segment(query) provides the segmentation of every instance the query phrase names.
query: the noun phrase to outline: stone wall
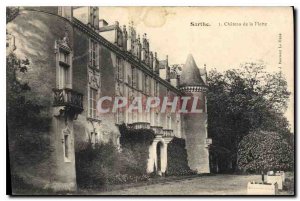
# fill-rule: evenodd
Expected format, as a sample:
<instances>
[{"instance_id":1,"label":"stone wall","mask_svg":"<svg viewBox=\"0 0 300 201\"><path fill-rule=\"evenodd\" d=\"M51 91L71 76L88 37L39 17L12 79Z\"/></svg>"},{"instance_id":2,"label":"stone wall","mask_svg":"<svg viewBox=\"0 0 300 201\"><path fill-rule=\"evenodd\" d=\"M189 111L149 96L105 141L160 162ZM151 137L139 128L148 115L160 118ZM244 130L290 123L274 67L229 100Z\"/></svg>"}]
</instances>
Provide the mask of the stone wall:
<instances>
[{"instance_id":1,"label":"stone wall","mask_svg":"<svg viewBox=\"0 0 300 201\"><path fill-rule=\"evenodd\" d=\"M39 104L43 106L41 114L47 116L51 119L49 122L50 130L41 132L39 136L47 138L49 136L52 148L51 155L45 164L41 164L36 167L22 167L18 173L20 177L24 178L26 182L34 185L39 188L52 188L56 190L74 190L76 186L74 149L73 146L72 121L53 118L54 112L52 105L53 101L53 94L52 89L56 87L56 59L54 46L56 40L61 40L67 34L70 40L69 43L72 47L73 39L73 28L67 20L59 16L47 13L47 7L43 11L31 10L35 8L29 9L21 9L19 15L12 21L7 24L7 31L15 37L16 45L16 55L20 58L28 58L30 62L30 66L28 70L25 74L19 74L18 76L22 82L28 82L31 89L26 96L27 100L34 99ZM70 136L70 162L65 163L64 159L62 139L62 129L66 127L66 122L69 126L71 131ZM55 10L52 6L48 12Z\"/></svg>"}]
</instances>

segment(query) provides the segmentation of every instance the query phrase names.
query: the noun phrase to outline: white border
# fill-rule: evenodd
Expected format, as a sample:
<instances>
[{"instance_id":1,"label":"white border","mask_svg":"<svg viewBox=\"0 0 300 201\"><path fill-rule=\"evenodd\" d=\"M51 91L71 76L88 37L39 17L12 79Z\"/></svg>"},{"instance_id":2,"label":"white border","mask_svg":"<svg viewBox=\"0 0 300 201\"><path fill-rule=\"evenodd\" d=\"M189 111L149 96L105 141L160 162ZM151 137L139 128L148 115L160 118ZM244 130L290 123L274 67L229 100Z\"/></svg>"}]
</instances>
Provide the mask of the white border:
<instances>
[{"instance_id":1,"label":"white border","mask_svg":"<svg viewBox=\"0 0 300 201\"><path fill-rule=\"evenodd\" d=\"M12 1L0 1L1 9L0 15L1 27L0 25L1 33L0 54L2 57L0 65L0 91L1 95L0 104L1 112L0 121L1 137L0 144L1 150L0 152L2 164L0 168L1 170L1 181L0 185L1 193L1 200L8 200L10 196L6 196L6 166L3 164L6 164L6 99L3 97L6 97L6 73L5 69L6 63L5 57L6 53L5 43L6 35L5 36L6 22L6 6L31 6L38 5L43 6L50 5L54 6L61 5L67 6L74 5L79 6L86 5L109 6L294 6L299 9L300 0L241 0L237 1L221 0L186 0L182 1L168 0L150 0L146 1L128 0L84 0L86 1L78 0L67 0L69 1L53 0L36 1L30 0L16 0ZM222 197L222 199L242 199L246 197ZM297 154L297 168L296 173L299 168L299 155ZM299 84L297 79L297 94L299 94L300 90ZM154 200L171 199L166 197L156 198ZM54 199L59 200L66 199L61 197L54 197ZM210 200L218 200L221 198L211 197ZM133 198L122 197L121 199L129 200ZM298 28L299 17L297 20L297 33L299 33ZM97 199L107 199L107 197L100 197ZM299 80L299 69L296 76ZM182 200L186 198L177 197L176 199L180 199ZM299 49L296 56L299 59ZM300 185L297 177L297 187ZM295 125L299 124L299 117ZM88 197L81 197L78 199L85 199ZM289 198L287 197L280 199L286 200ZM205 197L199 197L199 199L205 199ZM296 145L299 145L298 140ZM148 196L146 199L151 199ZM19 199L18 197L13 199ZM112 199L118 199L117 197ZM296 45L298 46L298 41ZM51 199L52 197L47 197ZM299 139L298 135L297 139Z\"/></svg>"}]
</instances>

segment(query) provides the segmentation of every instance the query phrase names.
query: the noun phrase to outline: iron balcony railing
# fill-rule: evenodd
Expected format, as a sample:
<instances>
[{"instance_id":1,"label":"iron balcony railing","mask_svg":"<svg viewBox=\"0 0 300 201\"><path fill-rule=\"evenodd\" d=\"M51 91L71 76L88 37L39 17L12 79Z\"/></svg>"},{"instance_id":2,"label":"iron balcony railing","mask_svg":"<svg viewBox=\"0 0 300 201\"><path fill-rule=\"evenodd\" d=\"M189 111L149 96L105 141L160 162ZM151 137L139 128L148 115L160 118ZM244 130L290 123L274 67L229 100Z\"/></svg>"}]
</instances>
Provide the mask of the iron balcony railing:
<instances>
[{"instance_id":1,"label":"iron balcony railing","mask_svg":"<svg viewBox=\"0 0 300 201\"><path fill-rule=\"evenodd\" d=\"M64 106L68 106L79 110L83 110L83 95L71 89L67 88L61 89L55 89L57 88L53 89L54 95L53 107Z\"/></svg>"}]
</instances>

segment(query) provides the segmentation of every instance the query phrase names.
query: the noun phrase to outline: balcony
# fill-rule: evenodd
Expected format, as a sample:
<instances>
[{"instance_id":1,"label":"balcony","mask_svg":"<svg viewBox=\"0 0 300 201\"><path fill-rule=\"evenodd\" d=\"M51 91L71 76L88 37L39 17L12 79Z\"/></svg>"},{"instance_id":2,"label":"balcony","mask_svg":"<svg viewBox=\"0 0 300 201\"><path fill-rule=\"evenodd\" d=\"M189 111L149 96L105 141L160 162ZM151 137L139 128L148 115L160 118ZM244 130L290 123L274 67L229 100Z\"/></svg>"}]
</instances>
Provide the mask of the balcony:
<instances>
[{"instance_id":1,"label":"balcony","mask_svg":"<svg viewBox=\"0 0 300 201\"><path fill-rule=\"evenodd\" d=\"M163 127L157 126L151 126L151 129L154 131L155 135L163 135Z\"/></svg>"},{"instance_id":2,"label":"balcony","mask_svg":"<svg viewBox=\"0 0 300 201\"><path fill-rule=\"evenodd\" d=\"M150 129L150 123L144 122L136 122L131 124L131 128L136 129Z\"/></svg>"},{"instance_id":3,"label":"balcony","mask_svg":"<svg viewBox=\"0 0 300 201\"><path fill-rule=\"evenodd\" d=\"M171 129L163 129L163 136L166 137L173 137L173 130Z\"/></svg>"},{"instance_id":4,"label":"balcony","mask_svg":"<svg viewBox=\"0 0 300 201\"><path fill-rule=\"evenodd\" d=\"M71 89L66 88L64 89L53 89L54 95L53 107L59 107L63 106L68 107L68 108L73 110L76 113L81 113L83 110L83 95Z\"/></svg>"}]
</instances>

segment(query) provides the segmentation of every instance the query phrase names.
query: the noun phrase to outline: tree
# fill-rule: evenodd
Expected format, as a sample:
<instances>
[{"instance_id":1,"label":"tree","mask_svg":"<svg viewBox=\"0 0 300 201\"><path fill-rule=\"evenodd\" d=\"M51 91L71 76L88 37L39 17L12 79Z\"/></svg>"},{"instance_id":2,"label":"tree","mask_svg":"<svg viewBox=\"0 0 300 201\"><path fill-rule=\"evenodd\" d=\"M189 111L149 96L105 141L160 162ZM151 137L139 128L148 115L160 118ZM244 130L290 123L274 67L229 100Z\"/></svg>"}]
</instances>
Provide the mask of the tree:
<instances>
[{"instance_id":1,"label":"tree","mask_svg":"<svg viewBox=\"0 0 300 201\"><path fill-rule=\"evenodd\" d=\"M244 137L252 131L258 129L269 131L277 130L281 136L291 137L288 122L283 114L287 106L287 102L290 94L287 89L287 83L284 77L279 73L272 74L265 72L265 65L262 63L244 63L238 70L234 69L225 71L224 73L220 73L215 70L209 71L208 82L208 131L211 138L213 139L214 145L230 150L232 162L228 167L237 168L236 163L239 143ZM228 165L228 154L224 155L219 153L216 156L225 162L224 166Z\"/></svg>"},{"instance_id":2,"label":"tree","mask_svg":"<svg viewBox=\"0 0 300 201\"><path fill-rule=\"evenodd\" d=\"M238 167L244 171L251 172L256 172L272 170L291 170L294 165L293 148L289 142L281 135L277 132L269 132L257 130L257 131L252 132L243 138L239 145L238 154Z\"/></svg>"}]
</instances>

